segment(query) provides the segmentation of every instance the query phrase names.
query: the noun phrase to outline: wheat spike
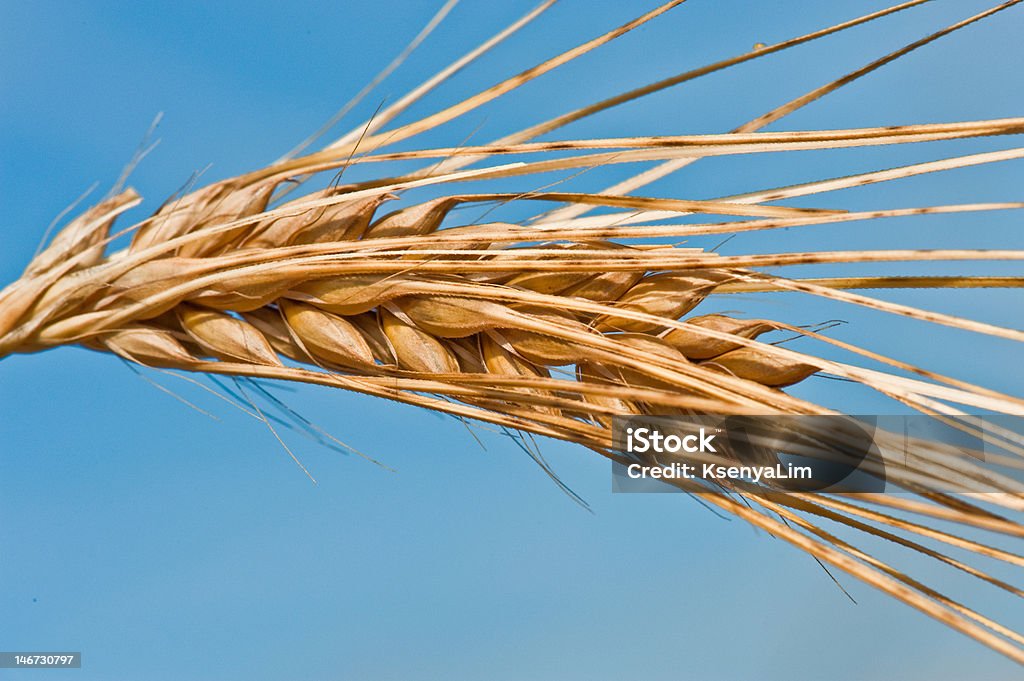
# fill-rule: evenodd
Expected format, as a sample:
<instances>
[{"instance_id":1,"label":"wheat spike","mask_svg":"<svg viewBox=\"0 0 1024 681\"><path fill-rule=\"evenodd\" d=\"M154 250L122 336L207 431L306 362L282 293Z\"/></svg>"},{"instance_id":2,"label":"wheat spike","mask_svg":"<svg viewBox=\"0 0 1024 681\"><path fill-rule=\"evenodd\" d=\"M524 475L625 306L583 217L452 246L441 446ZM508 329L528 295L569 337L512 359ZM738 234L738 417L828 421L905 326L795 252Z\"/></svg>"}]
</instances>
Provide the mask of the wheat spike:
<instances>
[{"instance_id":1,"label":"wheat spike","mask_svg":"<svg viewBox=\"0 0 1024 681\"><path fill-rule=\"evenodd\" d=\"M765 125L919 47L1019 3L1009 1L907 46L725 134L533 141L573 121L650 93L919 5L923 0L905 3L670 78L536 125L489 144L391 151L386 148L457 118L681 5L675 0L436 114L393 129L385 128L406 107L465 64L460 61L370 122L317 151L290 156L250 173L185 192L121 233L113 232L117 217L140 201L130 188L101 202L67 224L0 296L0 357L76 344L147 366L213 374L289 380L346 389L583 445L616 462L625 460L612 446L611 417L618 414L831 414L831 410L782 390L816 375L841 377L941 419L962 416L968 408L1024 416L1024 400L849 345L856 357L890 365L891 373L774 344L780 331L839 346L822 331L796 327L783 320L749 319L701 310L709 298L747 292L797 292L1019 342L1023 331L889 302L851 291L885 288L1021 287L1022 277L960 276L789 278L776 273L793 265L1024 260L1024 251L904 249L736 255L662 243L667 238L826 226L894 217L1021 209L1017 202L896 208L866 211L768 205L770 201L824 195L844 188L1022 157L1022 149L977 154L741 195L707 199L631 195L657 177L707 157L995 138L1024 133L1024 118L791 132L759 132ZM890 539L1019 596L1021 591L976 567L925 547L905 534L927 537L987 558L1021 566L1023 557L929 524L946 521L1020 538L1024 498L1010 484L937 443L922 443L907 469L893 481L920 499L780 494L767 487L738 482L726 496L683 480L676 484L1022 663L1024 638L825 531L813 519L828 518L865 533ZM529 184L538 174L656 160L658 164L598 193L559 192ZM457 208L469 205L532 201L563 204L526 225L465 220ZM392 161L426 161L421 170L322 188L285 200L307 180L358 165L379 168ZM523 179L522 193L470 192L466 182ZM423 187L441 188L444 195L388 209ZM951 480L969 491L999 493L960 497L942 491ZM1009 450L1024 454L1024 437L1007 432ZM125 233L132 236L127 248L113 253L109 245ZM501 40L497 38L466 57L470 60ZM494 162L509 154L525 160Z\"/></svg>"}]
</instances>

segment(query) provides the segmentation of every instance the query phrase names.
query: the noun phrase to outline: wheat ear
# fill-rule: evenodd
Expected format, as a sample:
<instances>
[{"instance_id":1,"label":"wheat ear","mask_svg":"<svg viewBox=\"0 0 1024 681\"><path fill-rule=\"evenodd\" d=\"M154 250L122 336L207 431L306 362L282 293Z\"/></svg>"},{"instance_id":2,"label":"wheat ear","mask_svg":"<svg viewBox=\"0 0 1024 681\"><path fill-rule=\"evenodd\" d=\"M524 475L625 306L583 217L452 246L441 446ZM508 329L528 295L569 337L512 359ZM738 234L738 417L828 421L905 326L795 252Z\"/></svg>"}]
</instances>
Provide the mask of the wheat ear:
<instances>
[{"instance_id":1,"label":"wheat ear","mask_svg":"<svg viewBox=\"0 0 1024 681\"><path fill-rule=\"evenodd\" d=\"M910 216L1024 209L1018 202L912 207L859 212L771 205L779 201L1024 156L1019 147L714 199L688 199L630 195L654 179L705 157L875 146L1014 135L1024 132L1024 118L782 133L758 131L766 125L909 52L1018 3L1009 1L882 57L723 135L533 141L571 122L641 96L919 5L923 0L905 3L673 77L577 110L489 144L389 152L384 149L452 120L682 4L675 0L440 112L396 128L384 129L400 112L510 32L489 41L365 124L314 153L288 156L264 168L174 196L148 218L115 233L114 220L141 201L131 188L110 196L68 223L0 296L0 356L76 344L150 367L241 377L279 379L341 388L583 445L612 460L625 461L612 445L611 416L646 414L829 414L834 412L783 390L818 373L853 381L927 414L950 420L972 410L1024 415L1024 400L929 371L782 321L701 313L701 304L710 297L746 292L794 291L1020 342L1024 331L884 301L853 291L883 288L1022 287L1022 276L958 276L791 278L775 273L798 263L1024 261L1024 251L910 249L733 255L663 244L663 238L825 226ZM920 496L780 494L768 487L737 483L724 495L684 480L677 485L1022 663L1024 637L874 557L815 523L822 518L914 550L1020 597L1021 590L970 564L925 546L915 536L1019 567L1024 557L943 528L949 523L1020 539L1024 500L1012 485L937 443L922 442L908 471L892 482ZM653 160L660 164L598 193L571 193L529 185L530 175ZM428 162L419 171L346 184L335 183L286 201L286 195L312 177L395 160ZM532 201L562 204L527 225L460 221L460 206ZM838 347L854 355L847 363L769 342L779 330ZM521 193L466 189L479 181L527 178ZM444 194L388 212L384 204L430 186ZM952 478L983 495L955 496L942 491ZM1005 446L1018 457L1024 452L1024 438L1005 432ZM125 249L110 253L110 243L130 233ZM710 216L707 221L665 222L693 214ZM889 366L892 372L869 368L860 359ZM493 163L492 159L514 154L523 161ZM515 26L540 15L548 1Z\"/></svg>"}]
</instances>

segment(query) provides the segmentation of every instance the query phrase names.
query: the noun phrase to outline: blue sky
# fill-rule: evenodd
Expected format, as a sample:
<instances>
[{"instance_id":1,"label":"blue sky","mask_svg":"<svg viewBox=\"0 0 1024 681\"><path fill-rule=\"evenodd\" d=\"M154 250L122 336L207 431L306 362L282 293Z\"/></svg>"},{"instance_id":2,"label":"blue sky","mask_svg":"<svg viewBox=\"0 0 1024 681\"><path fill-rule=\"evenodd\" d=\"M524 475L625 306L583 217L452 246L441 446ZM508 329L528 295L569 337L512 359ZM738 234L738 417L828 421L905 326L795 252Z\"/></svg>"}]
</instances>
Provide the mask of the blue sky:
<instances>
[{"instance_id":1,"label":"blue sky","mask_svg":"<svg viewBox=\"0 0 1024 681\"><path fill-rule=\"evenodd\" d=\"M549 440L541 446L560 475L592 505L593 515L572 503L506 437L484 432L482 449L462 424L431 413L336 391L302 388L280 396L341 439L396 469L394 473L291 437L289 442L320 483L314 487L261 425L181 379L145 374L220 418L192 411L109 357L74 348L0 361L0 650L81 650L81 671L6 673L3 678L152 679L795 679L1007 679L1017 672L1010 662L848 578L839 577L858 603L852 604L813 560L740 522L721 520L684 495L611 495L609 465L588 451ZM5 221L0 280L17 278L50 220L95 181L106 192L158 111L160 144L131 177L150 211L202 167L211 181L261 166L293 147L370 79L423 26L439 2L346 3L6 3L0 34L0 200ZM883 7L875 1L761 3L738 0L691 0L638 32L429 137L427 144L489 139L626 88ZM558 132L559 137L722 132L870 60L992 3L941 1L676 89ZM1018 8L938 42L773 126L784 131L1019 116L1024 100L1017 83L1024 10ZM802 324L842 317L836 336L920 362L1019 395L1022 367L1010 343L891 319L803 298L745 296L714 304ZM1013 140L978 140L916 147L704 161L649 188L652 195L703 198L1014 145ZM1018 214L1004 212L745 236L723 246L722 252L911 246L1024 248ZM415 109L416 115L430 112L624 21L654 3L566 0ZM1024 166L1019 161L805 200L802 204L855 208L1019 199ZM532 3L464 1L413 58L345 121L354 125L527 10ZM883 297L1019 327L1020 293L963 291L952 293L884 293ZM912 558L900 564L1019 630L1024 612L999 594ZM814 378L799 393L857 412L891 410L869 394ZM578 180L595 190L614 177L603 169ZM868 544L882 556L904 559L889 547ZM992 262L988 272L1020 273Z\"/></svg>"}]
</instances>

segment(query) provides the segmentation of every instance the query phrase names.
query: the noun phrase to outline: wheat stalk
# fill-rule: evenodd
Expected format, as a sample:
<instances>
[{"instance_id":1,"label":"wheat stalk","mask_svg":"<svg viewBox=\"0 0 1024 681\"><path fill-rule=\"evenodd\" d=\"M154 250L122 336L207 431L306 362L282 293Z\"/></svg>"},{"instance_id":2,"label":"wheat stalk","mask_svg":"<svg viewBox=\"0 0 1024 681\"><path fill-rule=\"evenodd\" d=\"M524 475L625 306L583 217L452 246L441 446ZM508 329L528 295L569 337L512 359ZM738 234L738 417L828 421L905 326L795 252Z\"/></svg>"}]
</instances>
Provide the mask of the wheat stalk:
<instances>
[{"instance_id":1,"label":"wheat stalk","mask_svg":"<svg viewBox=\"0 0 1024 681\"><path fill-rule=\"evenodd\" d=\"M490 144L387 152L382 149L446 123L680 5L676 0L436 114L403 126L378 132L420 96L545 10L550 1L351 133L311 154L290 155L258 171L181 193L143 221L114 233L114 220L141 201L131 188L111 195L67 224L0 296L0 356L76 344L151 367L231 376L280 379L342 388L584 445L613 460L624 460L611 443L611 416L634 414L829 414L833 411L781 390L818 373L847 379L939 418L963 416L963 408L1024 415L1024 400L952 378L776 320L744 319L699 311L707 297L743 292L795 291L1015 341L1024 341L1023 331L874 299L852 289L902 288L1021 287L1022 277L960 276L793 278L762 272L798 264L1023 260L1024 250L877 250L723 256L699 249L663 245L656 239L842 224L915 214L976 213L1024 208L1017 202L917 207L858 212L767 205L774 202L962 167L1020 159L1024 149L989 152L710 200L630 195L663 174L710 156L907 144L1021 134L1024 118L782 133L758 132L762 127L909 52L1019 2L1008 2L932 34L722 135L535 141L538 136L611 106L920 4L909 2L679 75L528 128ZM1019 538L1024 529L1014 518L1024 505L1014 486L936 443L921 443L914 462L896 482L922 498L780 494L766 487L736 483L727 496L682 480L678 485L1022 663L1024 637L873 557L812 522L819 517L901 544L1021 597L1020 589L904 535L922 537L1013 565L1024 565L1023 557L940 528L944 520ZM456 184L651 160L662 163L598 193L569 193L526 186L522 193L458 191ZM515 200L565 204L527 224L460 224L457 207ZM398 160L427 160L421 171L326 187L286 201L287 194L317 174ZM887 373L762 341L774 331L794 332L894 368ZM382 206L408 191L427 186L445 187L445 195L388 212ZM1002 492L962 498L941 491L954 477L970 490ZM665 223L692 214L715 216L714 222ZM1020 435L1004 434L1009 451L1024 452ZM110 253L109 244L130 233L128 248ZM505 164L491 159L513 154L525 159ZM586 217L594 207L618 209Z\"/></svg>"}]
</instances>

